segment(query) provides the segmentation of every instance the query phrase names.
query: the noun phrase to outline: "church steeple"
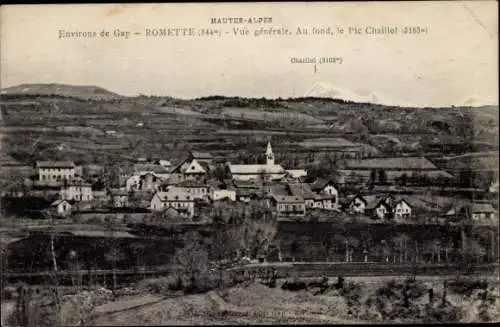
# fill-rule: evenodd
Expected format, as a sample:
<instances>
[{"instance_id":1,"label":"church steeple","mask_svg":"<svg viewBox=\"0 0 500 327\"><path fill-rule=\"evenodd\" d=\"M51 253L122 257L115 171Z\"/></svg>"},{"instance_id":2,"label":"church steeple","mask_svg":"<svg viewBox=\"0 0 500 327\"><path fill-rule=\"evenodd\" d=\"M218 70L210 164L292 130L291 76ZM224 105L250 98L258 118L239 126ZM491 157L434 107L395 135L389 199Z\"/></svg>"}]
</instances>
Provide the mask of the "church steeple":
<instances>
[{"instance_id":1,"label":"church steeple","mask_svg":"<svg viewBox=\"0 0 500 327\"><path fill-rule=\"evenodd\" d=\"M266 152L266 161L267 165L274 165L275 163L275 158L272 149L270 141L268 141Z\"/></svg>"}]
</instances>

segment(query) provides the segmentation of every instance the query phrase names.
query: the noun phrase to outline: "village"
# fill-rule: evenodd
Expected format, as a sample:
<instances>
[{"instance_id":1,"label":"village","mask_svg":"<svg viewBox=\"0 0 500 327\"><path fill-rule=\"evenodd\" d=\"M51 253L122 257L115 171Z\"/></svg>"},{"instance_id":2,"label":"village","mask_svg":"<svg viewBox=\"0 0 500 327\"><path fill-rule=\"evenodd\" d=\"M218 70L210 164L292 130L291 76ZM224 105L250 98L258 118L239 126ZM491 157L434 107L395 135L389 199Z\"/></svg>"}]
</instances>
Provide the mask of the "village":
<instances>
[{"instance_id":1,"label":"village","mask_svg":"<svg viewBox=\"0 0 500 327\"><path fill-rule=\"evenodd\" d=\"M78 166L72 161L37 161L34 165L34 176L20 185L14 185L2 192L5 210L34 218L59 218L78 217L87 221L98 221L103 217L119 222L141 221L168 224L213 223L227 212L237 212L250 217L259 208L258 214L269 214L276 221L325 221L332 222L349 219L365 223L437 223L450 224L467 221L477 224L495 225L499 214L489 201L435 195L442 187L420 187L420 192L404 192L412 187L401 185L401 180L421 179L434 180L453 177L450 173L437 167L424 157L350 159L348 174L345 170L337 170L328 175L319 176L311 180L306 169L284 168L276 161L271 142L261 150L266 162L253 164L215 163L210 152L189 151L184 159L174 165L167 159L149 160L145 158L138 158L136 163L128 166L116 163L106 177L102 167L96 165ZM485 192L494 194L499 191L493 185ZM359 187L352 191L353 178Z\"/></svg>"}]
</instances>

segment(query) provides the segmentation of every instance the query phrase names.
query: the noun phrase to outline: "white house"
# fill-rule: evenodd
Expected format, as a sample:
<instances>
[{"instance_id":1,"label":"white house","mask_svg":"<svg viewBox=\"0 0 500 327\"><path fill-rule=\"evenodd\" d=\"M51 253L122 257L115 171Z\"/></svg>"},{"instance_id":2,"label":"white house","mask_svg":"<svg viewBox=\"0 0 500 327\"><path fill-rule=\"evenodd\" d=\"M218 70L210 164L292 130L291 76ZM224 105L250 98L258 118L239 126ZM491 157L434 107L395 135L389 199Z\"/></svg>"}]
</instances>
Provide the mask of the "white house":
<instances>
[{"instance_id":1,"label":"white house","mask_svg":"<svg viewBox=\"0 0 500 327\"><path fill-rule=\"evenodd\" d=\"M209 196L211 187L203 182L205 181L191 180L186 180L181 182L174 186L169 187L172 188L176 187L184 189L186 192L191 194L193 198L197 198L201 199Z\"/></svg>"},{"instance_id":2,"label":"white house","mask_svg":"<svg viewBox=\"0 0 500 327\"><path fill-rule=\"evenodd\" d=\"M393 203L392 212L393 218L397 219L401 219L405 218L406 219L411 217L412 213L412 207L408 202L403 199L399 199Z\"/></svg>"},{"instance_id":3,"label":"white house","mask_svg":"<svg viewBox=\"0 0 500 327\"><path fill-rule=\"evenodd\" d=\"M175 167L170 173L172 174L176 174L181 177L185 180L194 179L198 179L202 178L206 176L210 168L206 162L200 162L195 159L189 159L191 158L185 160Z\"/></svg>"},{"instance_id":4,"label":"white house","mask_svg":"<svg viewBox=\"0 0 500 327\"><path fill-rule=\"evenodd\" d=\"M92 189L90 184L82 181L77 181L73 180L75 181L70 181L64 184L61 188L60 195L62 200L74 201L78 202L83 201L85 202L93 200L93 194Z\"/></svg>"},{"instance_id":5,"label":"white house","mask_svg":"<svg viewBox=\"0 0 500 327\"><path fill-rule=\"evenodd\" d=\"M388 218L391 211L389 207L386 205L384 201L375 201L377 200L369 202L365 208L365 213L373 218L378 219L383 219Z\"/></svg>"},{"instance_id":6,"label":"white house","mask_svg":"<svg viewBox=\"0 0 500 327\"><path fill-rule=\"evenodd\" d=\"M156 192L153 197L151 201L150 208L153 211L160 212L170 207L174 208L180 214L192 218L194 215L194 197L184 189L175 187L169 189L165 192Z\"/></svg>"},{"instance_id":7,"label":"white house","mask_svg":"<svg viewBox=\"0 0 500 327\"><path fill-rule=\"evenodd\" d=\"M37 161L35 167L36 173L39 181L57 181L70 180L75 178L75 164L70 161Z\"/></svg>"},{"instance_id":8,"label":"white house","mask_svg":"<svg viewBox=\"0 0 500 327\"><path fill-rule=\"evenodd\" d=\"M56 215L57 216L61 217L65 217L71 214L72 207L70 203L68 201L64 200L57 200L53 202L52 202L50 206L50 211Z\"/></svg>"},{"instance_id":9,"label":"white house","mask_svg":"<svg viewBox=\"0 0 500 327\"><path fill-rule=\"evenodd\" d=\"M311 185L311 189L315 192L319 194L332 195L338 196L338 189L333 180L329 179L318 179L312 184Z\"/></svg>"},{"instance_id":10,"label":"white house","mask_svg":"<svg viewBox=\"0 0 500 327\"><path fill-rule=\"evenodd\" d=\"M319 179L311 185L311 190L317 194L328 197L330 198L332 209L337 209L339 205L339 194L337 185L330 179Z\"/></svg>"}]
</instances>

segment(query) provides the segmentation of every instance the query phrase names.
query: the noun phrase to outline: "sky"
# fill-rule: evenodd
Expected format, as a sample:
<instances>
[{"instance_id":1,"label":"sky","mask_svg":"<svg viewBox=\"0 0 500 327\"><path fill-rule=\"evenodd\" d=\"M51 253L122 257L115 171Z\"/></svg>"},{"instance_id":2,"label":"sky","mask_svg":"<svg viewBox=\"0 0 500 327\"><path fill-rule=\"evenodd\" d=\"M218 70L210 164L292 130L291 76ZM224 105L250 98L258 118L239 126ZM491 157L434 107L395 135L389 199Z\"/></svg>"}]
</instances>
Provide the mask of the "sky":
<instances>
[{"instance_id":1,"label":"sky","mask_svg":"<svg viewBox=\"0 0 500 327\"><path fill-rule=\"evenodd\" d=\"M4 88L25 83L55 83L100 86L123 95L145 94L190 98L213 95L283 98L310 95L329 95L357 100L366 100L386 104L433 106L498 104L498 5L497 1L427 2L334 3L245 3L193 4L29 5L2 6L0 14L0 86ZM193 37L145 37L145 28L191 27L195 29L218 28L223 32L220 37L199 36ZM427 34L411 35L355 35L346 33L347 29L355 26L365 28L371 26L417 26L427 28ZM101 33L102 29L112 33L114 29L143 33L127 38L59 38L59 30ZM272 17L272 24L210 25L210 17ZM289 28L292 36L233 36L233 28L247 27L251 31L261 26L274 29ZM341 57L340 64L291 64L293 57L300 58ZM344 34L329 36L311 35L312 27L344 28ZM309 28L309 35L295 35L297 27Z\"/></svg>"}]
</instances>

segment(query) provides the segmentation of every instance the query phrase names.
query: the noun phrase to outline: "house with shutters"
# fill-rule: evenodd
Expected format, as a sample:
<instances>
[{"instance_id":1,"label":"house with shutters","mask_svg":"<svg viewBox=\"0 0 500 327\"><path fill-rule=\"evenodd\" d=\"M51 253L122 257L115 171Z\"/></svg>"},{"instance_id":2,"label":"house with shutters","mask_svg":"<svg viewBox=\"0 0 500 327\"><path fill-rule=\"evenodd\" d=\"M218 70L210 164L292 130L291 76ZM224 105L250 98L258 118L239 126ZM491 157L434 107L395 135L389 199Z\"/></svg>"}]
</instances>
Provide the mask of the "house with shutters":
<instances>
[{"instance_id":1,"label":"house with shutters","mask_svg":"<svg viewBox=\"0 0 500 327\"><path fill-rule=\"evenodd\" d=\"M79 202L87 202L93 200L93 194L91 184L86 182L82 180L72 180L70 181L65 181L60 191L60 196L62 200L72 201Z\"/></svg>"},{"instance_id":2,"label":"house with shutters","mask_svg":"<svg viewBox=\"0 0 500 327\"><path fill-rule=\"evenodd\" d=\"M74 179L75 175L76 167L74 163L70 161L37 161L35 165L35 171L39 181L61 181Z\"/></svg>"},{"instance_id":3,"label":"house with shutters","mask_svg":"<svg viewBox=\"0 0 500 327\"><path fill-rule=\"evenodd\" d=\"M304 199L300 197L296 196L291 196L271 195L270 200L271 207L273 212L278 218L304 218L306 213L306 204Z\"/></svg>"},{"instance_id":4,"label":"house with shutters","mask_svg":"<svg viewBox=\"0 0 500 327\"><path fill-rule=\"evenodd\" d=\"M199 180L207 177L208 172L210 171L210 165L206 162L201 162L196 159L190 157L183 161L175 167L174 167L170 173L171 177L175 176L174 178L185 180Z\"/></svg>"},{"instance_id":5,"label":"house with shutters","mask_svg":"<svg viewBox=\"0 0 500 327\"><path fill-rule=\"evenodd\" d=\"M313 192L310 185L306 183L289 183L285 184L287 191L285 194L291 196L296 196L305 200L306 208L311 209L319 209L332 210L336 209L335 203L332 201L336 201L336 197L331 195L325 194L318 194Z\"/></svg>"},{"instance_id":6,"label":"house with shutters","mask_svg":"<svg viewBox=\"0 0 500 327\"><path fill-rule=\"evenodd\" d=\"M407 200L400 198L395 200L392 206L392 218L399 220L404 220L408 219L412 217L412 210L413 208Z\"/></svg>"},{"instance_id":7,"label":"house with shutters","mask_svg":"<svg viewBox=\"0 0 500 327\"><path fill-rule=\"evenodd\" d=\"M338 187L335 182L331 179L325 178L320 178L311 184L311 190L316 194L324 196L330 200L332 209L338 209L339 205L339 194Z\"/></svg>"},{"instance_id":8,"label":"house with shutters","mask_svg":"<svg viewBox=\"0 0 500 327\"><path fill-rule=\"evenodd\" d=\"M381 219L390 218L391 214L391 206L393 198L389 196L377 195L364 195L356 194L345 199L342 203L342 207L344 211L350 214L361 214L369 216L375 219Z\"/></svg>"},{"instance_id":9,"label":"house with shutters","mask_svg":"<svg viewBox=\"0 0 500 327\"><path fill-rule=\"evenodd\" d=\"M488 223L495 222L498 216L498 212L490 203L482 202L474 202L462 204L458 206L452 206L441 216L448 219L457 221L465 219L470 220L477 222Z\"/></svg>"},{"instance_id":10,"label":"house with shutters","mask_svg":"<svg viewBox=\"0 0 500 327\"><path fill-rule=\"evenodd\" d=\"M384 196L372 195L363 196L365 203L364 214L374 219L387 219L391 217L391 212L392 212L391 208L390 203Z\"/></svg>"},{"instance_id":11,"label":"house with shutters","mask_svg":"<svg viewBox=\"0 0 500 327\"><path fill-rule=\"evenodd\" d=\"M177 187L173 187L163 192L156 192L153 197L150 204L150 210L157 212L161 212L171 207L177 211L179 215L190 218L194 217L195 207L195 197L187 190L183 188Z\"/></svg>"}]
</instances>

